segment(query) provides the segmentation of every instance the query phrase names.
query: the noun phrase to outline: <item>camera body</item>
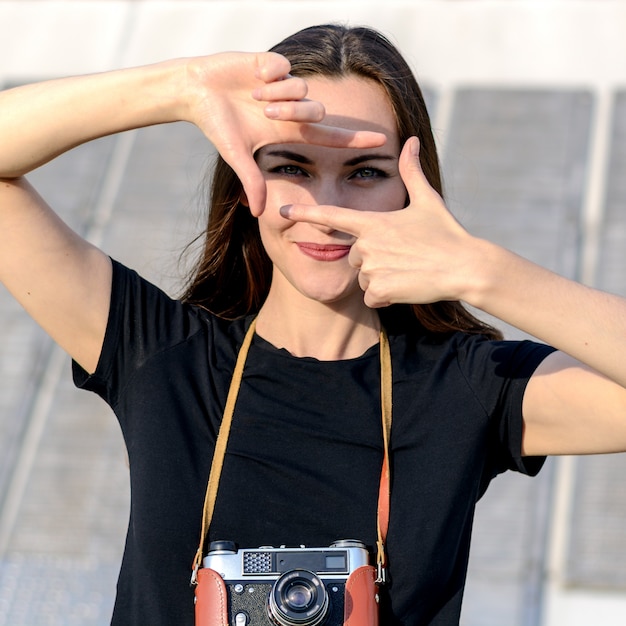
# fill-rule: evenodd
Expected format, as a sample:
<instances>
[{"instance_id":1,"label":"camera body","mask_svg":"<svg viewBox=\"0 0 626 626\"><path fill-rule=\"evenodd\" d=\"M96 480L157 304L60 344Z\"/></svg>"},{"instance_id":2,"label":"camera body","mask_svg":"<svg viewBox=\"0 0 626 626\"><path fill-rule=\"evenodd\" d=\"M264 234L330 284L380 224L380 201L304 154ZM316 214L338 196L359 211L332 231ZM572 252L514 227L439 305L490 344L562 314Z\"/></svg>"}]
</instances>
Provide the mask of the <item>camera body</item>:
<instances>
[{"instance_id":1,"label":"camera body","mask_svg":"<svg viewBox=\"0 0 626 626\"><path fill-rule=\"evenodd\" d=\"M323 548L264 547L238 550L236 544L228 541L212 542L203 563L203 569L217 573L224 582L226 589L228 626L260 626L264 625L283 626L339 626L347 624L362 626L373 626L378 623L377 598L373 567L369 565L369 554L362 542L351 540L341 540Z\"/></svg>"}]
</instances>

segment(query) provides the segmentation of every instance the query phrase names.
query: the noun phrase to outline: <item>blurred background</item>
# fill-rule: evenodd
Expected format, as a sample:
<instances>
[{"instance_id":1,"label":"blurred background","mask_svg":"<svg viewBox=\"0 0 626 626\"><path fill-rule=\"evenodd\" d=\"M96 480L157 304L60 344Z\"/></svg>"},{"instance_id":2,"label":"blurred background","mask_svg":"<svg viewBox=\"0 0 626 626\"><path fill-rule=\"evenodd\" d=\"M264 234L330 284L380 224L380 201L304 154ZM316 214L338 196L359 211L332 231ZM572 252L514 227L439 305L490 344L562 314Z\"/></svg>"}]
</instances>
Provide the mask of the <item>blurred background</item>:
<instances>
[{"instance_id":1,"label":"blurred background","mask_svg":"<svg viewBox=\"0 0 626 626\"><path fill-rule=\"evenodd\" d=\"M173 57L229 50L264 50L301 27L327 21L380 28L405 53L426 93L443 165L448 205L466 227L568 277L626 296L626 2L619 0L384 0L133 1L110 0L0 0L0 89L45 78L124 67ZM128 474L122 439L115 418L100 400L72 387L69 358L59 351L0 287L0 626L105 626L109 621L128 516ZM462 626L613 626L626 621L626 455L596 457L551 459L535 480L512 474L497 478L479 504ZM203 180L213 149L194 126L179 124L135 131L84 145L34 173L30 180L73 228L174 295L184 270L178 255L203 225ZM508 337L520 337L514 329L504 328Z\"/></svg>"}]
</instances>

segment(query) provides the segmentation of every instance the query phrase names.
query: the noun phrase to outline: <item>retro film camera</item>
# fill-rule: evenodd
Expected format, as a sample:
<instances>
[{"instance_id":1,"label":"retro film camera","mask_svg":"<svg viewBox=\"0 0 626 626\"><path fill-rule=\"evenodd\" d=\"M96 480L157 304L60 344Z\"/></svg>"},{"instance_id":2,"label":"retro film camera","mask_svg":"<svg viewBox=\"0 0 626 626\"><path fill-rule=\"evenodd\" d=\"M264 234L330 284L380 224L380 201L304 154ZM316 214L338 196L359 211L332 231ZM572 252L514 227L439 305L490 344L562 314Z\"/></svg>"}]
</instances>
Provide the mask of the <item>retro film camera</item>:
<instances>
[{"instance_id":1,"label":"retro film camera","mask_svg":"<svg viewBox=\"0 0 626 626\"><path fill-rule=\"evenodd\" d=\"M369 565L369 554L362 542L351 540L340 540L325 548L310 548L264 547L238 550L235 543L228 541L212 541L202 566L219 574L227 589L229 626L259 626L263 625L286 626L334 626L348 624L359 626L374 626L378 623L376 587L374 583L374 568Z\"/></svg>"}]
</instances>

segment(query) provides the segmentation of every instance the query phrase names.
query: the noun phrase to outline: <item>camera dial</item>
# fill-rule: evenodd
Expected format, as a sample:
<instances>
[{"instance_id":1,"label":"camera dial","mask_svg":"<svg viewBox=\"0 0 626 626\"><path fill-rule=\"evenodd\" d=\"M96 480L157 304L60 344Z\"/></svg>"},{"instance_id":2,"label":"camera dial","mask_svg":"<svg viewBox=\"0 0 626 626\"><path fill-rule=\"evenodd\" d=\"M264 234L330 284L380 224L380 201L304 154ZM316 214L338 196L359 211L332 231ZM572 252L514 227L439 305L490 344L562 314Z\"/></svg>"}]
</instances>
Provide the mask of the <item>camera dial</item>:
<instances>
[{"instance_id":1,"label":"camera dial","mask_svg":"<svg viewBox=\"0 0 626 626\"><path fill-rule=\"evenodd\" d=\"M268 608L269 615L273 622L279 626L316 626L322 623L327 614L329 606L329 599L325 587L317 575L309 570L299 569L293 569L282 574L275 582L269 595Z\"/></svg>"},{"instance_id":2,"label":"camera dial","mask_svg":"<svg viewBox=\"0 0 626 626\"><path fill-rule=\"evenodd\" d=\"M210 542L209 547L209 553L216 554L237 554L237 545L235 542L222 540L220 541L214 541Z\"/></svg>"},{"instance_id":3,"label":"camera dial","mask_svg":"<svg viewBox=\"0 0 626 626\"><path fill-rule=\"evenodd\" d=\"M367 549L364 543L360 541L352 539L344 539L342 540L338 540L332 543L330 547L333 548L354 548Z\"/></svg>"}]
</instances>

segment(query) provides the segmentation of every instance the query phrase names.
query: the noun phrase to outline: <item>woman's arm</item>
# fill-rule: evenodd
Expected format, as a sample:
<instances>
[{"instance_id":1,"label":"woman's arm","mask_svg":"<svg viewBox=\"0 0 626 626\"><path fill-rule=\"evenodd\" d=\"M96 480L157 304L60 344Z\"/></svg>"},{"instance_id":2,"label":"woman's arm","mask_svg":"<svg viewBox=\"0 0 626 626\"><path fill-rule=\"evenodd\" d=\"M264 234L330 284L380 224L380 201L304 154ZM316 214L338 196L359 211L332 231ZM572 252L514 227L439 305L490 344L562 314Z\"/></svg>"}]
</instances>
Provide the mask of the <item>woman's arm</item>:
<instances>
[{"instance_id":1,"label":"woman's arm","mask_svg":"<svg viewBox=\"0 0 626 626\"><path fill-rule=\"evenodd\" d=\"M262 212L266 186L254 160L254 152L265 143L306 141L331 146L358 146L379 145L383 139L380 134L339 129L320 124L324 117L323 105L306 99L306 81L288 76L290 66L285 57L272 53L231 53L177 60L141 67L51 81L0 92L0 280L44 329L89 372L95 370L105 332L110 296L111 268L109 258L71 231L24 179L24 175L62 153L95 138L155 124L184 121L197 125L236 171L242 181L252 212Z\"/></svg>"},{"instance_id":2,"label":"woman's arm","mask_svg":"<svg viewBox=\"0 0 626 626\"><path fill-rule=\"evenodd\" d=\"M531 378L525 391L523 407L524 423L523 453L528 455L547 454L578 454L626 451L626 300L585 286L557 275L492 244L483 241L476 243L476 253L484 258L474 266L482 273L482 284L467 301L559 349L540 365Z\"/></svg>"},{"instance_id":3,"label":"woman's arm","mask_svg":"<svg viewBox=\"0 0 626 626\"><path fill-rule=\"evenodd\" d=\"M3 139L0 149L0 178L17 178L68 150L90 140L126 130L175 121L188 121L198 126L237 173L243 184L254 211L261 212L264 199L264 180L254 162L253 153L267 143L290 142L305 142L333 147L368 147L382 144L385 138L379 133L348 130L322 124L325 113L322 103L306 99L307 87L305 80L289 76L290 64L283 56L269 53L228 53L169 61L148 66L45 82L0 92L0 135Z\"/></svg>"},{"instance_id":4,"label":"woman's arm","mask_svg":"<svg viewBox=\"0 0 626 626\"><path fill-rule=\"evenodd\" d=\"M179 109L183 100L176 92L176 83L180 81L180 69L176 62L91 75L59 79L20 87L0 92L0 129L3 139L0 149L0 177L17 179L69 149L93 139L137 127L180 119Z\"/></svg>"},{"instance_id":5,"label":"woman's arm","mask_svg":"<svg viewBox=\"0 0 626 626\"><path fill-rule=\"evenodd\" d=\"M449 213L440 197L428 184L419 166L417 139L407 141L400 159L400 171L410 196L410 205L405 209L389 213L354 211L332 207L291 206L282 208L283 217L318 223L355 235L356 239L350 254L350 262L360 270L359 279L368 306L377 307L395 303L427 303L444 300L462 300L556 347L559 351L546 358L529 381L523 403L524 426L523 453L527 455L626 451L626 300L587 287L559 276L496 245L469 235Z\"/></svg>"},{"instance_id":6,"label":"woman's arm","mask_svg":"<svg viewBox=\"0 0 626 626\"><path fill-rule=\"evenodd\" d=\"M175 75L174 66L169 65L57 80L0 92L0 134L3 138L0 148L0 280L39 324L74 358L89 372L95 369L100 352L107 320L110 294L111 268L108 257L82 239L66 226L25 179L23 175L75 146L95 138L136 127L173 119L176 101L173 84L168 95L165 89Z\"/></svg>"}]
</instances>

